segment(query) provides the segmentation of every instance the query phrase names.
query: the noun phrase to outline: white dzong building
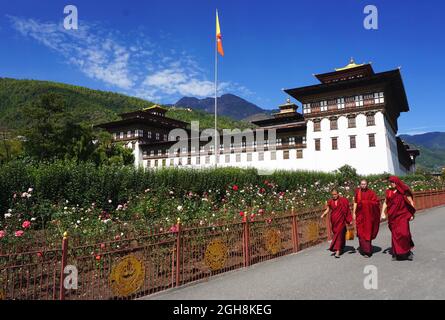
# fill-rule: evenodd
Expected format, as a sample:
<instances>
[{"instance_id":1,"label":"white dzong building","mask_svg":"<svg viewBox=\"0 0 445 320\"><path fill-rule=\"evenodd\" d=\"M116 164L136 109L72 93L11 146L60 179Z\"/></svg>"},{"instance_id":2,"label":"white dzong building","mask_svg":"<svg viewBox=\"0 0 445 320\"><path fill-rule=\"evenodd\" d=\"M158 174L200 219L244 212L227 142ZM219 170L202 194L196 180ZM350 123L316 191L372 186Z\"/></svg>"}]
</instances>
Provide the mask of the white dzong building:
<instances>
[{"instance_id":1,"label":"white dzong building","mask_svg":"<svg viewBox=\"0 0 445 320\"><path fill-rule=\"evenodd\" d=\"M215 167L235 167L254 168L267 172L275 170L305 170L331 172L344 165L349 165L355 168L359 174L373 174L388 173L402 175L415 171L415 159L419 154L419 150L411 149L397 136L398 127L397 122L400 113L410 111L399 68L376 74L370 64L357 64L352 60L347 66L328 73L315 75L321 83L315 85L283 90L302 104L302 113L298 112L298 106L289 101L279 107L280 111L274 114L270 118L252 122L257 127L249 132L220 136L218 158L215 160L214 143L211 138L200 138L200 131L193 135L189 124L164 116L167 110L157 105L140 111L122 114L122 120L99 125L113 134L115 141L120 141L133 150L135 157L135 165L147 168L178 167L194 168ZM174 129L181 129L188 134L179 138Z\"/></svg>"}]
</instances>

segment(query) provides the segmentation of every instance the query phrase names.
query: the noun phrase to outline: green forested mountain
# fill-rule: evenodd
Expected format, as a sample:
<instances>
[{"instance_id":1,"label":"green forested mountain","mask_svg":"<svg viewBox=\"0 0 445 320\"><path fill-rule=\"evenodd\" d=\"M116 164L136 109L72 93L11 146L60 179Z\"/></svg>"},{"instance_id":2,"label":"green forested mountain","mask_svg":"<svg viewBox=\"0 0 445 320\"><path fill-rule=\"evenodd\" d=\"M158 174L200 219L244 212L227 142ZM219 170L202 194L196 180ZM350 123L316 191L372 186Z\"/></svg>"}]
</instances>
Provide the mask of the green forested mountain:
<instances>
[{"instance_id":1,"label":"green forested mountain","mask_svg":"<svg viewBox=\"0 0 445 320\"><path fill-rule=\"evenodd\" d=\"M136 110L151 106L153 102L116 93L89 89L84 87L46 81L28 80L21 80L6 78L0 78L0 126L12 130L19 130L23 128L26 118L25 107L30 105L35 101L43 94L51 93L59 95L64 101L69 110L71 110L78 121L85 124L97 124L103 122L119 119L118 114L124 112ZM200 120L200 128L213 127L213 115L202 111L196 110L189 111L177 108L171 108L167 115L173 118L185 121ZM233 120L227 117L219 117L219 128L245 128L251 126L247 123Z\"/></svg>"},{"instance_id":2,"label":"green forested mountain","mask_svg":"<svg viewBox=\"0 0 445 320\"><path fill-rule=\"evenodd\" d=\"M419 166L427 169L431 169L435 171L440 171L445 165L445 132L429 132L424 134L412 135L401 135L400 137L405 141L411 146L419 149L421 153L417 160Z\"/></svg>"}]
</instances>

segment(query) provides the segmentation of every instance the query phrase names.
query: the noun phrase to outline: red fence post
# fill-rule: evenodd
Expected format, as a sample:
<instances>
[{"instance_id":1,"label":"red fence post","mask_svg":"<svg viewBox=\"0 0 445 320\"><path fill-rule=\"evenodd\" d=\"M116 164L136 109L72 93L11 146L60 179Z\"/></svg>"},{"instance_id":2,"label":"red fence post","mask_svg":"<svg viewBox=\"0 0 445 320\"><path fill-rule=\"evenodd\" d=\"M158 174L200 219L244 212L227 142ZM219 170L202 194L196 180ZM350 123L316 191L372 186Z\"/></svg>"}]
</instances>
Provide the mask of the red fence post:
<instances>
[{"instance_id":1,"label":"red fence post","mask_svg":"<svg viewBox=\"0 0 445 320\"><path fill-rule=\"evenodd\" d=\"M243 249L244 255L244 267L246 267L250 265L250 240L249 229L249 225L247 217L247 213L246 212L243 218L243 245L244 251Z\"/></svg>"},{"instance_id":2,"label":"red fence post","mask_svg":"<svg viewBox=\"0 0 445 320\"><path fill-rule=\"evenodd\" d=\"M292 227L293 245L293 251L294 253L298 252L299 248L298 233L298 228L297 219L296 215L294 211L294 207L292 207Z\"/></svg>"},{"instance_id":3,"label":"red fence post","mask_svg":"<svg viewBox=\"0 0 445 320\"><path fill-rule=\"evenodd\" d=\"M432 208L433 206L433 195L431 191L429 191L429 195L428 196L429 200L429 204L428 208Z\"/></svg>"},{"instance_id":4,"label":"red fence post","mask_svg":"<svg viewBox=\"0 0 445 320\"><path fill-rule=\"evenodd\" d=\"M415 204L417 209L419 210L423 210L424 208L424 197L421 195L420 194L418 199L416 194L415 193L414 198Z\"/></svg>"},{"instance_id":5,"label":"red fence post","mask_svg":"<svg viewBox=\"0 0 445 320\"><path fill-rule=\"evenodd\" d=\"M68 246L68 232L63 233L62 248L61 269L59 289L59 300L65 300L65 289L64 285L65 275L65 268L67 264Z\"/></svg>"},{"instance_id":6,"label":"red fence post","mask_svg":"<svg viewBox=\"0 0 445 320\"><path fill-rule=\"evenodd\" d=\"M176 251L176 257L175 282L175 286L179 286L180 284L181 264L181 248L182 244L181 237L181 221L179 217L177 220L177 224Z\"/></svg>"}]
</instances>

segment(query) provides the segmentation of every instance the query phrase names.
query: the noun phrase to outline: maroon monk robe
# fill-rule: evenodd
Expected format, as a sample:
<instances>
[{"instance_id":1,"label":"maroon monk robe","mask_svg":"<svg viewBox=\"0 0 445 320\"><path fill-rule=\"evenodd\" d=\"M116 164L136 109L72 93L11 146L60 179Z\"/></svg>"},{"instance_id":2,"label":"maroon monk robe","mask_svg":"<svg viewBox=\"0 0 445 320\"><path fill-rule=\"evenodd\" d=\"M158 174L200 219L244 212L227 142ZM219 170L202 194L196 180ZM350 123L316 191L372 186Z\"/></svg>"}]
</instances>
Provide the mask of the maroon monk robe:
<instances>
[{"instance_id":1,"label":"maroon monk robe","mask_svg":"<svg viewBox=\"0 0 445 320\"><path fill-rule=\"evenodd\" d=\"M415 212L415 210L407 200L407 196L412 196L410 189L399 179L396 177L391 177L389 181L396 183L396 190L386 190L386 198L388 221L388 225L392 235L392 247L393 255L398 256L402 256L408 254L414 246L410 230L409 222Z\"/></svg>"},{"instance_id":2,"label":"maroon monk robe","mask_svg":"<svg viewBox=\"0 0 445 320\"><path fill-rule=\"evenodd\" d=\"M345 246L346 238L345 240L346 232L346 223L351 224L352 218L349 201L345 197L340 197L336 200L330 199L328 202L328 206L331 211L330 217L331 221L331 227L333 234L333 238L329 250L334 252L343 250Z\"/></svg>"},{"instance_id":3,"label":"maroon monk robe","mask_svg":"<svg viewBox=\"0 0 445 320\"><path fill-rule=\"evenodd\" d=\"M359 187L355 193L355 202L357 203L356 214L356 221L357 237L359 238L360 248L363 253L368 255L372 255L372 245L371 241L375 239L379 231L380 219L380 215L379 200L375 192L369 189L363 190Z\"/></svg>"}]
</instances>

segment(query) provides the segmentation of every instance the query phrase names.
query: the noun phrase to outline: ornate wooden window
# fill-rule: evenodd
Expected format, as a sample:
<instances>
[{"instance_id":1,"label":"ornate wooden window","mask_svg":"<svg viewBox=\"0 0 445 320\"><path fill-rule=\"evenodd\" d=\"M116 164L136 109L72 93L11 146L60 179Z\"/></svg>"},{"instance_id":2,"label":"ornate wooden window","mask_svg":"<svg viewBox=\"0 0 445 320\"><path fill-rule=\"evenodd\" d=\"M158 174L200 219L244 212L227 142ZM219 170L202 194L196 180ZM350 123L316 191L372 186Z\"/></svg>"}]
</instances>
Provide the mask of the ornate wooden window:
<instances>
[{"instance_id":1,"label":"ornate wooden window","mask_svg":"<svg viewBox=\"0 0 445 320\"><path fill-rule=\"evenodd\" d=\"M355 115L353 116L348 116L348 128L356 128L356 117Z\"/></svg>"},{"instance_id":2,"label":"ornate wooden window","mask_svg":"<svg viewBox=\"0 0 445 320\"><path fill-rule=\"evenodd\" d=\"M370 134L368 135L369 139L369 147L375 147L376 145L375 138L375 134Z\"/></svg>"},{"instance_id":3,"label":"ornate wooden window","mask_svg":"<svg viewBox=\"0 0 445 320\"><path fill-rule=\"evenodd\" d=\"M344 109L345 107L345 98L341 97L343 98L338 98L337 101L337 108L340 109Z\"/></svg>"},{"instance_id":4,"label":"ornate wooden window","mask_svg":"<svg viewBox=\"0 0 445 320\"><path fill-rule=\"evenodd\" d=\"M302 159L303 157L303 150L297 150L296 154L296 158L298 159Z\"/></svg>"},{"instance_id":5,"label":"ornate wooden window","mask_svg":"<svg viewBox=\"0 0 445 320\"><path fill-rule=\"evenodd\" d=\"M315 120L314 121L314 132L318 132L321 131L321 120L317 120L319 119Z\"/></svg>"},{"instance_id":6,"label":"ornate wooden window","mask_svg":"<svg viewBox=\"0 0 445 320\"><path fill-rule=\"evenodd\" d=\"M316 113L321 111L321 107L320 102L315 102L311 104L311 111L312 113Z\"/></svg>"},{"instance_id":7,"label":"ornate wooden window","mask_svg":"<svg viewBox=\"0 0 445 320\"><path fill-rule=\"evenodd\" d=\"M338 150L338 139L337 137L333 137L332 139L331 137L332 146L332 150Z\"/></svg>"},{"instance_id":8,"label":"ornate wooden window","mask_svg":"<svg viewBox=\"0 0 445 320\"><path fill-rule=\"evenodd\" d=\"M355 97L353 96L351 97L346 97L345 100L345 107L348 108L354 108L355 106Z\"/></svg>"},{"instance_id":9,"label":"ornate wooden window","mask_svg":"<svg viewBox=\"0 0 445 320\"><path fill-rule=\"evenodd\" d=\"M226 163L230 163L230 155L225 155L225 161Z\"/></svg>"},{"instance_id":10,"label":"ornate wooden window","mask_svg":"<svg viewBox=\"0 0 445 320\"><path fill-rule=\"evenodd\" d=\"M375 126L375 114L373 113L368 113L370 114L366 114L367 127L368 126Z\"/></svg>"},{"instance_id":11,"label":"ornate wooden window","mask_svg":"<svg viewBox=\"0 0 445 320\"><path fill-rule=\"evenodd\" d=\"M327 106L327 101L321 101L320 104L320 109L323 113L323 111L327 111L328 107Z\"/></svg>"},{"instance_id":12,"label":"ornate wooden window","mask_svg":"<svg viewBox=\"0 0 445 320\"><path fill-rule=\"evenodd\" d=\"M338 128L338 119L336 118L330 118L330 129L333 130L337 130Z\"/></svg>"},{"instance_id":13,"label":"ornate wooden window","mask_svg":"<svg viewBox=\"0 0 445 320\"><path fill-rule=\"evenodd\" d=\"M289 137L289 143L288 141L289 145L295 145L295 137Z\"/></svg>"},{"instance_id":14,"label":"ornate wooden window","mask_svg":"<svg viewBox=\"0 0 445 320\"><path fill-rule=\"evenodd\" d=\"M321 149L321 144L320 139L315 139L315 151L320 151Z\"/></svg>"},{"instance_id":15,"label":"ornate wooden window","mask_svg":"<svg viewBox=\"0 0 445 320\"><path fill-rule=\"evenodd\" d=\"M357 95L359 96L355 96L355 106L358 107L362 107L364 104L363 95Z\"/></svg>"},{"instance_id":16,"label":"ornate wooden window","mask_svg":"<svg viewBox=\"0 0 445 320\"><path fill-rule=\"evenodd\" d=\"M247 161L250 161L248 162L252 161L252 153L247 153Z\"/></svg>"},{"instance_id":17,"label":"ornate wooden window","mask_svg":"<svg viewBox=\"0 0 445 320\"><path fill-rule=\"evenodd\" d=\"M370 93L372 94L365 94L364 97L364 105L366 106L374 104L374 94Z\"/></svg>"},{"instance_id":18,"label":"ornate wooden window","mask_svg":"<svg viewBox=\"0 0 445 320\"><path fill-rule=\"evenodd\" d=\"M276 153L277 152L273 151L271 153L271 160L276 160Z\"/></svg>"},{"instance_id":19,"label":"ornate wooden window","mask_svg":"<svg viewBox=\"0 0 445 320\"><path fill-rule=\"evenodd\" d=\"M382 92L378 92L380 93L374 93L374 103L376 104L380 104L384 103L385 99L384 101L384 93Z\"/></svg>"},{"instance_id":20,"label":"ornate wooden window","mask_svg":"<svg viewBox=\"0 0 445 320\"><path fill-rule=\"evenodd\" d=\"M236 162L241 162L241 154L236 154Z\"/></svg>"},{"instance_id":21,"label":"ornate wooden window","mask_svg":"<svg viewBox=\"0 0 445 320\"><path fill-rule=\"evenodd\" d=\"M261 151L258 155L258 160L260 161L264 161L264 153L262 152Z\"/></svg>"},{"instance_id":22,"label":"ornate wooden window","mask_svg":"<svg viewBox=\"0 0 445 320\"><path fill-rule=\"evenodd\" d=\"M350 147L351 149L355 149L356 147L356 136L350 136Z\"/></svg>"},{"instance_id":23,"label":"ornate wooden window","mask_svg":"<svg viewBox=\"0 0 445 320\"><path fill-rule=\"evenodd\" d=\"M283 158L284 160L288 160L289 158L289 150L285 150L283 153Z\"/></svg>"},{"instance_id":24,"label":"ornate wooden window","mask_svg":"<svg viewBox=\"0 0 445 320\"><path fill-rule=\"evenodd\" d=\"M152 137L152 133L153 132L149 131L147 133L148 138L151 139Z\"/></svg>"},{"instance_id":25,"label":"ornate wooden window","mask_svg":"<svg viewBox=\"0 0 445 320\"><path fill-rule=\"evenodd\" d=\"M338 109L337 104L337 100L335 99L330 99L332 100L328 100L328 109L329 111L333 110L337 110Z\"/></svg>"}]
</instances>

